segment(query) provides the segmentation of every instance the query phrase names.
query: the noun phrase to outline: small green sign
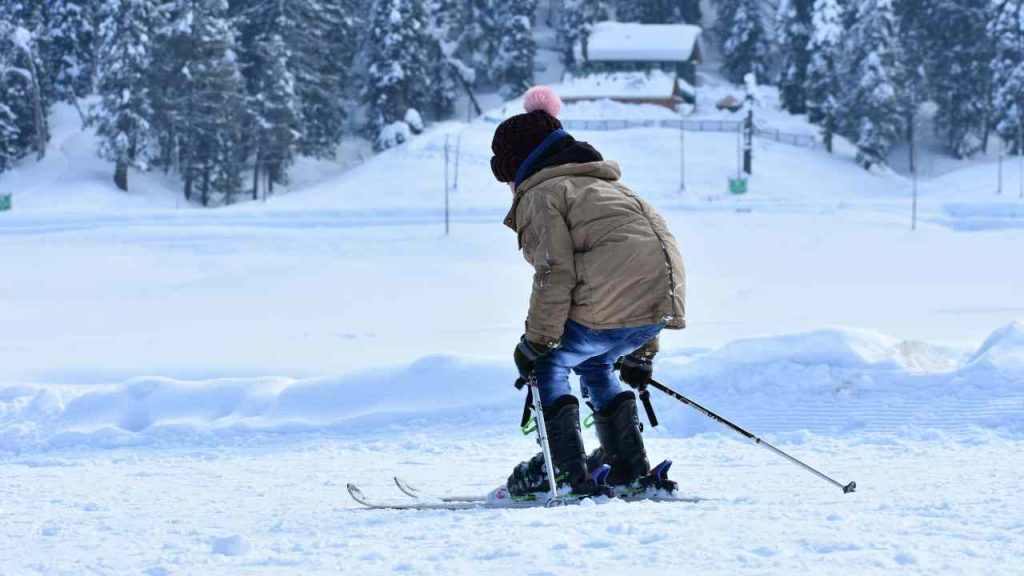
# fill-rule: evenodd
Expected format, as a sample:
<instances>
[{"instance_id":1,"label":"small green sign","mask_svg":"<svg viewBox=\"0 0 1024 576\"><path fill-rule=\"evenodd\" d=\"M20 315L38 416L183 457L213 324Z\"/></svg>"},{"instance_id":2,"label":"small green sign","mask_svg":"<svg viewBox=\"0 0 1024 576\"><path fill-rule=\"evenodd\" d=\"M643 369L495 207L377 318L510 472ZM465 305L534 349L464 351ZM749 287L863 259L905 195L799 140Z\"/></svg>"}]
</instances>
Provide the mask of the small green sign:
<instances>
[{"instance_id":1,"label":"small green sign","mask_svg":"<svg viewBox=\"0 0 1024 576\"><path fill-rule=\"evenodd\" d=\"M748 182L747 178L739 177L734 178L730 177L729 180L729 190L732 195L739 195L746 194L748 190Z\"/></svg>"},{"instance_id":2,"label":"small green sign","mask_svg":"<svg viewBox=\"0 0 1024 576\"><path fill-rule=\"evenodd\" d=\"M0 211L5 211L10 210L12 206L11 195L9 194L0 194Z\"/></svg>"}]
</instances>

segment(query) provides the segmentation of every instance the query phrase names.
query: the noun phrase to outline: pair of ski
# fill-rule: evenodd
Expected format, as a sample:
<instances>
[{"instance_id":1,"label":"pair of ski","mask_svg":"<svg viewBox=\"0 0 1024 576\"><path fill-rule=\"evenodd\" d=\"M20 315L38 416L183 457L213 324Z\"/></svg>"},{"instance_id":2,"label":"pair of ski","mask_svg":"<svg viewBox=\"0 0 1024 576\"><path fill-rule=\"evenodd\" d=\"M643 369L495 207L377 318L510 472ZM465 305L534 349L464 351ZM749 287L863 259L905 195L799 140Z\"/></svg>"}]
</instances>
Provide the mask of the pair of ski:
<instances>
[{"instance_id":1,"label":"pair of ski","mask_svg":"<svg viewBox=\"0 0 1024 576\"><path fill-rule=\"evenodd\" d=\"M703 501L703 498L677 496L674 490L665 489L675 484L668 480L667 473L672 461L664 461L653 469L643 487L617 492L605 483L611 467L604 465L590 475L595 487L603 489L587 495L567 494L553 501L544 492L525 496L512 496L504 486L484 496L432 496L411 485L402 478L394 477L394 481L399 490L413 500L394 502L367 498L359 487L351 483L347 485L348 492L355 501L370 509L425 510L455 510L529 508L579 504L589 498L609 500L617 499L629 502L638 501L681 502L694 503Z\"/></svg>"}]
</instances>

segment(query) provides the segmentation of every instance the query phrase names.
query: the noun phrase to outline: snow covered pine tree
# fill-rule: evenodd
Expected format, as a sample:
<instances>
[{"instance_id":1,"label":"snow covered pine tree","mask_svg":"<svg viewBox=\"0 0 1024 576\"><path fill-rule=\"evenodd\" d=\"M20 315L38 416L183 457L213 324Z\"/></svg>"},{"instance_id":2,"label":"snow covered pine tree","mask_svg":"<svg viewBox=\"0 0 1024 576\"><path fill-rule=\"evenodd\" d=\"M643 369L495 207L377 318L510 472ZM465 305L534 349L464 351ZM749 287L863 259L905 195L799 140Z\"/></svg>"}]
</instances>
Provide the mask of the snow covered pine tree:
<instances>
[{"instance_id":1,"label":"snow covered pine tree","mask_svg":"<svg viewBox=\"0 0 1024 576\"><path fill-rule=\"evenodd\" d=\"M931 95L939 107L935 120L936 131L948 151L956 158L965 158L981 150L985 136L989 105L988 90L991 71L988 65L991 60L991 43L986 30L990 17L990 6L983 2L964 2L960 0L933 0L927 3L925 22L928 32L925 37L928 78L932 86Z\"/></svg>"},{"instance_id":2,"label":"snow covered pine tree","mask_svg":"<svg viewBox=\"0 0 1024 576\"><path fill-rule=\"evenodd\" d=\"M901 0L895 4L901 51L900 55L906 74L900 90L904 105L906 142L915 142L917 137L917 126L916 117L922 103L928 99L929 93L926 70L926 65L928 48L927 37L931 32L926 22L928 0ZM916 146L910 146L910 169L916 171Z\"/></svg>"},{"instance_id":3,"label":"snow covered pine tree","mask_svg":"<svg viewBox=\"0 0 1024 576\"><path fill-rule=\"evenodd\" d=\"M764 24L760 0L717 0L719 15L716 31L720 42L723 58L722 70L727 78L737 84L742 83L746 74L754 73L757 78L764 78L768 67L767 57L769 49L767 35Z\"/></svg>"},{"instance_id":4,"label":"snow covered pine tree","mask_svg":"<svg viewBox=\"0 0 1024 576\"><path fill-rule=\"evenodd\" d=\"M149 148L153 104L150 87L149 70L153 55L152 35L159 18L157 2L153 0L106 0L101 12L98 92L102 98L93 113L93 121L101 141L99 155L115 163L114 181L119 190L128 191L128 167L147 169L150 152Z\"/></svg>"},{"instance_id":5,"label":"snow covered pine tree","mask_svg":"<svg viewBox=\"0 0 1024 576\"><path fill-rule=\"evenodd\" d=\"M561 52L563 63L570 69L574 69L579 64L576 60L575 49L576 44L584 39L593 23L601 20L607 16L600 0L565 0L557 34L558 45Z\"/></svg>"},{"instance_id":6,"label":"snow covered pine tree","mask_svg":"<svg viewBox=\"0 0 1024 576\"><path fill-rule=\"evenodd\" d=\"M419 109L428 104L429 68L427 58L432 40L427 27L427 15L422 0L376 0L371 18L368 81L364 96L371 118L371 132L376 150L383 150L404 142L411 135L411 130L404 120L409 109Z\"/></svg>"},{"instance_id":7,"label":"snow covered pine tree","mask_svg":"<svg viewBox=\"0 0 1024 576\"><path fill-rule=\"evenodd\" d=\"M841 125L844 133L857 143L858 151L857 162L865 168L885 164L889 152L902 134L905 118L904 103L900 97L899 88L905 76L904 70L898 58L898 39L892 0L864 0L859 6L854 26L845 37L842 66L845 89L845 96L841 103Z\"/></svg>"},{"instance_id":8,"label":"snow covered pine tree","mask_svg":"<svg viewBox=\"0 0 1024 576\"><path fill-rule=\"evenodd\" d=\"M440 118L447 117L454 113L455 103L465 78L462 72L472 72L456 55L460 33L457 0L431 0L428 4L428 33L430 38L428 60L430 64L429 76L432 78L429 84L431 108L435 117Z\"/></svg>"},{"instance_id":9,"label":"snow covered pine tree","mask_svg":"<svg viewBox=\"0 0 1024 576\"><path fill-rule=\"evenodd\" d=\"M501 94L507 98L513 98L522 94L533 84L533 71L536 52L536 43L534 39L532 19L537 6L537 0L510 0L503 4L503 9L499 19L499 24L501 32L497 59L494 64L495 68L494 77L501 80Z\"/></svg>"},{"instance_id":10,"label":"snow covered pine tree","mask_svg":"<svg viewBox=\"0 0 1024 576\"><path fill-rule=\"evenodd\" d=\"M684 269L677 245L662 217L620 181L619 164L605 160L597 150L565 133L557 117L562 103L551 89L538 86L524 96L524 112L499 124L493 137L491 167L496 180L508 184L515 193L505 223L518 233L524 257L536 272L525 331L513 354L522 379L537 383L558 489L581 496L604 488L592 474L610 465L609 483L624 492L676 488L660 474L653 478L642 437L634 392L622 390L613 366L623 357L621 377L631 387L644 391L651 378L659 333L665 328L684 328ZM550 490L543 452L515 467L506 488L514 496L525 497ZM571 394L568 379L571 370L580 375L582 385L589 393L601 446L587 460L580 431L579 401ZM600 238L588 247L587 291L579 291L575 260L584 249L573 239Z\"/></svg>"},{"instance_id":11,"label":"snow covered pine tree","mask_svg":"<svg viewBox=\"0 0 1024 576\"><path fill-rule=\"evenodd\" d=\"M809 46L812 28L812 14L813 0L782 0L779 6L776 29L781 60L778 83L782 104L784 108L794 114L802 114L806 112L806 103L807 71L811 57Z\"/></svg>"},{"instance_id":12,"label":"snow covered pine tree","mask_svg":"<svg viewBox=\"0 0 1024 576\"><path fill-rule=\"evenodd\" d=\"M636 17L641 23L655 24L684 23L699 25L702 19L702 13L699 0L637 0L635 4Z\"/></svg>"},{"instance_id":13,"label":"snow covered pine tree","mask_svg":"<svg viewBox=\"0 0 1024 576\"><path fill-rule=\"evenodd\" d=\"M842 87L839 69L843 34L841 9L838 0L816 0L814 4L811 35L808 46L808 52L811 56L808 68L806 82L806 104L809 120L821 126L823 139L826 150L831 153L833 149L833 138L838 128L838 115Z\"/></svg>"},{"instance_id":14,"label":"snow covered pine tree","mask_svg":"<svg viewBox=\"0 0 1024 576\"><path fill-rule=\"evenodd\" d=\"M57 99L73 102L92 93L96 63L96 33L95 26L98 16L97 11L100 0L50 0L52 4L51 11L49 54L48 61L52 67L51 73L53 80L55 96Z\"/></svg>"},{"instance_id":15,"label":"snow covered pine tree","mask_svg":"<svg viewBox=\"0 0 1024 576\"><path fill-rule=\"evenodd\" d=\"M1024 125L1024 0L995 0L996 15L989 26L989 33L995 43L995 53L991 63L993 90L993 122L1001 139L1008 144L1012 153L1024 154L1021 144L1022 125Z\"/></svg>"},{"instance_id":16,"label":"snow covered pine tree","mask_svg":"<svg viewBox=\"0 0 1024 576\"><path fill-rule=\"evenodd\" d=\"M181 166L186 199L191 200L197 190L202 206L209 206L215 199L230 205L241 188L241 172L244 159L242 132L245 113L244 86L236 53L235 32L228 17L226 0L186 0L191 4L184 24L182 40L187 43L188 50L183 69L188 71L177 90L178 96L175 115L180 118Z\"/></svg>"},{"instance_id":17,"label":"snow covered pine tree","mask_svg":"<svg viewBox=\"0 0 1024 576\"><path fill-rule=\"evenodd\" d=\"M14 161L22 157L25 151L24 141L20 136L20 132L18 111L25 115L24 103L28 100L24 96L25 74L21 68L16 67L14 63L20 52L15 46L13 39L15 29L14 25L0 17L0 173L10 169Z\"/></svg>"},{"instance_id":18,"label":"snow covered pine tree","mask_svg":"<svg viewBox=\"0 0 1024 576\"><path fill-rule=\"evenodd\" d=\"M255 46L255 64L250 70L248 81L249 136L248 141L252 147L253 173L252 199L257 199L261 172L266 178L265 192L272 195L274 184L288 184L287 170L293 162L302 126L294 78L288 66L291 55L279 33L257 39Z\"/></svg>"},{"instance_id":19,"label":"snow covered pine tree","mask_svg":"<svg viewBox=\"0 0 1024 576\"><path fill-rule=\"evenodd\" d=\"M11 37L15 27L0 17L0 174L9 169L14 161L22 156L22 151L19 145L19 133L18 120L13 107L20 96L15 88L17 82L12 81L16 73L13 63L15 51Z\"/></svg>"},{"instance_id":20,"label":"snow covered pine tree","mask_svg":"<svg viewBox=\"0 0 1024 576\"><path fill-rule=\"evenodd\" d=\"M498 55L498 45L501 39L500 34L501 24L499 18L501 11L502 0L466 0L462 10L462 23L464 31L460 43L459 54L465 62L469 63L475 71L478 82L487 82L495 80L493 64Z\"/></svg>"},{"instance_id":21,"label":"snow covered pine tree","mask_svg":"<svg viewBox=\"0 0 1024 576\"><path fill-rule=\"evenodd\" d=\"M259 65L266 56L267 44L274 35L281 37L281 49L287 53L286 62L288 72L294 84L294 95L299 121L295 144L297 151L313 157L333 157L337 145L342 139L346 117L345 107L349 84L350 68L356 49L356 36L363 22L356 0L290 0L286 2L265 2L261 0L238 0L231 2L232 16L239 30L243 73L246 77L250 102L256 96L252 91L263 84L253 77L266 73ZM281 178L285 178L286 166L282 165ZM295 129L287 119L282 120Z\"/></svg>"},{"instance_id":22,"label":"snow covered pine tree","mask_svg":"<svg viewBox=\"0 0 1024 576\"><path fill-rule=\"evenodd\" d=\"M6 15L0 21L0 103L7 107L15 125L14 144L7 144L8 150L12 150L15 158L20 158L34 148L39 159L44 158L49 137L48 117L50 100L46 91L47 84L42 61L39 56L39 47L36 36L17 22L28 22L18 19L18 12L7 5L0 14ZM13 8L21 6L16 3Z\"/></svg>"}]
</instances>

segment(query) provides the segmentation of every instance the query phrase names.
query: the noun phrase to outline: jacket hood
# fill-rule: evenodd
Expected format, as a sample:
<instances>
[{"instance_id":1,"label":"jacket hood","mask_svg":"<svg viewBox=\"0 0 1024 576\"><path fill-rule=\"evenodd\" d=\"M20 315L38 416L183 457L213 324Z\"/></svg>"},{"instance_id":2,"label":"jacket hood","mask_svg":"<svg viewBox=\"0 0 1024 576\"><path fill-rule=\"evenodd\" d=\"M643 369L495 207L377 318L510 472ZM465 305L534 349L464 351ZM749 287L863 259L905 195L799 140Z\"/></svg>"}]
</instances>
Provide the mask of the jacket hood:
<instances>
[{"instance_id":1,"label":"jacket hood","mask_svg":"<svg viewBox=\"0 0 1024 576\"><path fill-rule=\"evenodd\" d=\"M505 225L515 230L515 214L520 198L531 189L548 180L561 177L588 177L611 181L618 181L621 177L621 170L619 164L612 160L602 160L594 162L558 165L543 169L524 181L516 190L511 208L504 221Z\"/></svg>"},{"instance_id":2,"label":"jacket hood","mask_svg":"<svg viewBox=\"0 0 1024 576\"><path fill-rule=\"evenodd\" d=\"M612 160L602 160L593 162L557 165L541 170L523 182L517 189L517 194L523 193L547 180L559 177L568 176L592 177L604 180L615 181L621 179L621 169L618 163Z\"/></svg>"}]
</instances>

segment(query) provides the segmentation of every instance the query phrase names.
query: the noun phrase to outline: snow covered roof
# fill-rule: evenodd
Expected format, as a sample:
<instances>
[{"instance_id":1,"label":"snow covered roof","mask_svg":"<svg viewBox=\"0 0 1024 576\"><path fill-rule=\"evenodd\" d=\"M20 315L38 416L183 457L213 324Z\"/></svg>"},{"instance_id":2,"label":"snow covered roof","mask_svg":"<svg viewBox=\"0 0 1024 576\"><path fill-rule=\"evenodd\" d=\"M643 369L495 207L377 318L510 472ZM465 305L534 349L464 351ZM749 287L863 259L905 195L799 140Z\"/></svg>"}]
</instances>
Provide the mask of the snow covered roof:
<instances>
[{"instance_id":1,"label":"snow covered roof","mask_svg":"<svg viewBox=\"0 0 1024 576\"><path fill-rule=\"evenodd\" d=\"M594 25L587 41L587 60L594 62L685 62L691 60L703 31L697 26L682 24L669 25L608 22L601 22Z\"/></svg>"},{"instance_id":2,"label":"snow covered roof","mask_svg":"<svg viewBox=\"0 0 1024 576\"><path fill-rule=\"evenodd\" d=\"M591 74L579 76L568 74L563 78L563 82L555 88L561 98L568 100L605 98L614 99L665 99L676 95L677 83L681 92L687 94L695 94L694 88L674 74L661 71L651 71L649 72L620 72Z\"/></svg>"}]
</instances>

